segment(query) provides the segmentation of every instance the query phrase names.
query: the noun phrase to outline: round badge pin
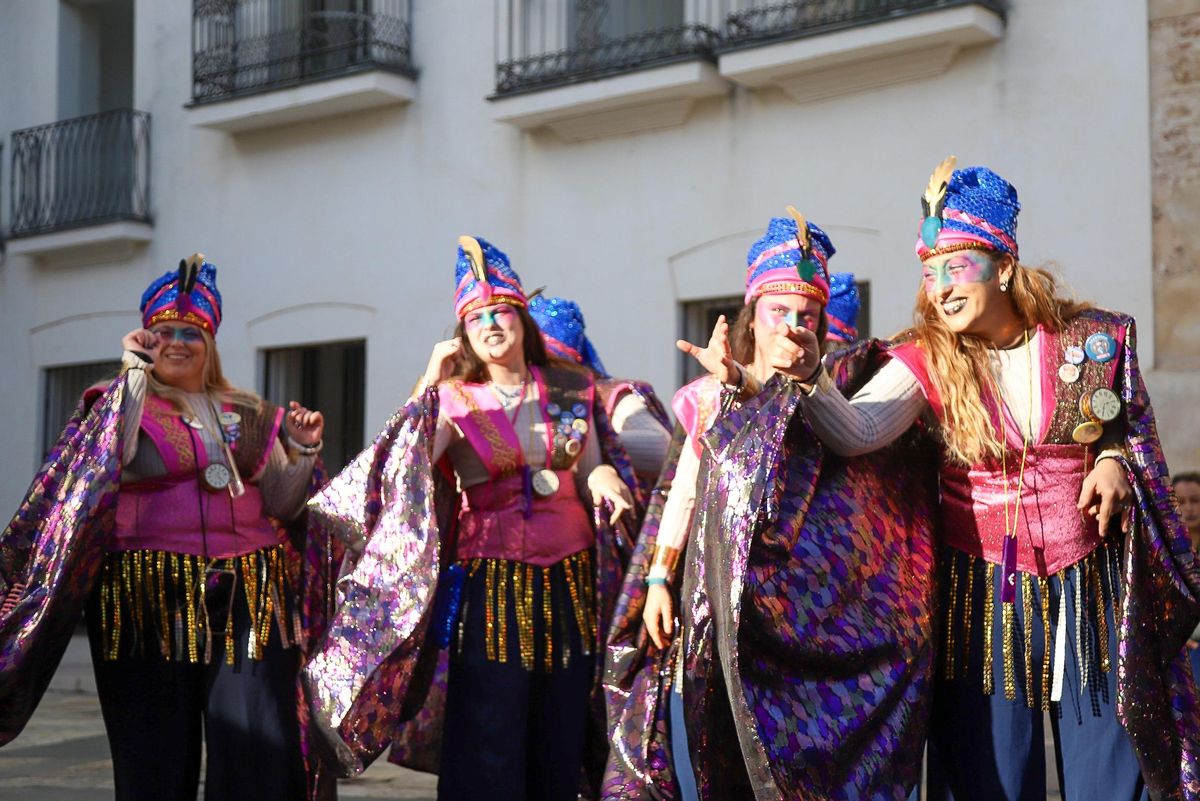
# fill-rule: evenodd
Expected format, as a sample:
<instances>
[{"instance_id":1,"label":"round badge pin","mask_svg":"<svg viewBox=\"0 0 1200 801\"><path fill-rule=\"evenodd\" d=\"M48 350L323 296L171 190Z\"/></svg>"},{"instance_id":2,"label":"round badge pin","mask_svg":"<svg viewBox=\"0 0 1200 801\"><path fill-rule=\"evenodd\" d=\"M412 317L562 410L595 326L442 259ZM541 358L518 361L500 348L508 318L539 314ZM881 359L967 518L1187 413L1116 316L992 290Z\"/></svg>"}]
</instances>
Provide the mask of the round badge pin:
<instances>
[{"instance_id":1,"label":"round badge pin","mask_svg":"<svg viewBox=\"0 0 1200 801\"><path fill-rule=\"evenodd\" d=\"M586 434L589 429L589 424L585 419L579 418L572 423L573 429L581 434Z\"/></svg>"},{"instance_id":2,"label":"round badge pin","mask_svg":"<svg viewBox=\"0 0 1200 801\"><path fill-rule=\"evenodd\" d=\"M1103 428L1099 423L1092 421L1087 421L1076 426L1072 433L1073 440L1082 444L1091 444L1100 438L1103 432Z\"/></svg>"},{"instance_id":3,"label":"round badge pin","mask_svg":"<svg viewBox=\"0 0 1200 801\"><path fill-rule=\"evenodd\" d=\"M1113 337L1102 331L1091 335L1085 340L1084 349L1087 357L1098 363L1105 363L1111 361L1116 356L1116 343Z\"/></svg>"},{"instance_id":4,"label":"round badge pin","mask_svg":"<svg viewBox=\"0 0 1200 801\"><path fill-rule=\"evenodd\" d=\"M580 440L574 439L569 439L566 443L564 447L565 452L572 457L578 455L582 449L582 444Z\"/></svg>"},{"instance_id":5,"label":"round badge pin","mask_svg":"<svg viewBox=\"0 0 1200 801\"><path fill-rule=\"evenodd\" d=\"M240 424L242 420L241 415L235 412L222 412L219 416L220 423L224 426L232 426Z\"/></svg>"},{"instance_id":6,"label":"round badge pin","mask_svg":"<svg viewBox=\"0 0 1200 801\"><path fill-rule=\"evenodd\" d=\"M569 412L563 412L559 417L561 423L568 426L572 424L575 418L576 417Z\"/></svg>"},{"instance_id":7,"label":"round badge pin","mask_svg":"<svg viewBox=\"0 0 1200 801\"><path fill-rule=\"evenodd\" d=\"M587 407L581 403L575 403L572 407L572 411L576 417L582 418L587 417L588 413Z\"/></svg>"},{"instance_id":8,"label":"round badge pin","mask_svg":"<svg viewBox=\"0 0 1200 801\"><path fill-rule=\"evenodd\" d=\"M1064 353L1066 362L1072 365L1078 366L1083 364L1087 358L1083 348L1077 345L1072 345L1065 348Z\"/></svg>"},{"instance_id":9,"label":"round badge pin","mask_svg":"<svg viewBox=\"0 0 1200 801\"><path fill-rule=\"evenodd\" d=\"M562 408L557 404L552 402L547 404L546 409L548 416L557 418L562 412Z\"/></svg>"},{"instance_id":10,"label":"round badge pin","mask_svg":"<svg viewBox=\"0 0 1200 801\"><path fill-rule=\"evenodd\" d=\"M560 484L559 477L554 471L547 469L539 469L532 474L531 481L533 491L540 497L544 498L553 495L558 491Z\"/></svg>"},{"instance_id":11,"label":"round badge pin","mask_svg":"<svg viewBox=\"0 0 1200 801\"><path fill-rule=\"evenodd\" d=\"M1063 363L1058 370L1058 376L1060 380L1068 384L1073 383L1079 380L1081 374L1080 369L1076 364L1068 363Z\"/></svg>"},{"instance_id":12,"label":"round badge pin","mask_svg":"<svg viewBox=\"0 0 1200 801\"><path fill-rule=\"evenodd\" d=\"M1104 423L1113 421L1119 416L1121 409L1121 402L1117 394L1107 387L1099 387L1081 398L1081 408L1086 416Z\"/></svg>"}]
</instances>

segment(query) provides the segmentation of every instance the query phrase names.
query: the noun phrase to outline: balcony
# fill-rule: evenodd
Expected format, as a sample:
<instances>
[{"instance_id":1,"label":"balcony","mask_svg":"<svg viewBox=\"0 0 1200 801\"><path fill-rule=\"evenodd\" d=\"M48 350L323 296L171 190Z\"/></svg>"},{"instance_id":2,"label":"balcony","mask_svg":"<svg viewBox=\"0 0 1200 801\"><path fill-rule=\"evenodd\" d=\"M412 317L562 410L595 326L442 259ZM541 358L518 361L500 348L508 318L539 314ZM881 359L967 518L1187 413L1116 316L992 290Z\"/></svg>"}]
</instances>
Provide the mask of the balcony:
<instances>
[{"instance_id":1,"label":"balcony","mask_svg":"<svg viewBox=\"0 0 1200 801\"><path fill-rule=\"evenodd\" d=\"M122 252L150 239L150 115L134 110L114 110L13 132L12 139L10 251L17 254L44 256L79 249L107 248Z\"/></svg>"},{"instance_id":2,"label":"balcony","mask_svg":"<svg viewBox=\"0 0 1200 801\"><path fill-rule=\"evenodd\" d=\"M193 75L191 114L196 125L234 133L323 118L371 108L407 104L415 98L415 71L411 62L410 0L194 0L192 37Z\"/></svg>"},{"instance_id":3,"label":"balcony","mask_svg":"<svg viewBox=\"0 0 1200 801\"><path fill-rule=\"evenodd\" d=\"M741 8L728 15L720 56L720 75L751 89L775 85L801 103L929 77L943 73L962 49L999 40L1003 35L1005 20L1004 0L808 0L768 3L757 0L743 0Z\"/></svg>"},{"instance_id":4,"label":"balcony","mask_svg":"<svg viewBox=\"0 0 1200 801\"><path fill-rule=\"evenodd\" d=\"M528 131L547 127L569 142L681 124L699 99L726 94L729 87L717 74L715 62L724 3L720 0L508 0L499 6L496 90L492 97L495 119Z\"/></svg>"}]
</instances>

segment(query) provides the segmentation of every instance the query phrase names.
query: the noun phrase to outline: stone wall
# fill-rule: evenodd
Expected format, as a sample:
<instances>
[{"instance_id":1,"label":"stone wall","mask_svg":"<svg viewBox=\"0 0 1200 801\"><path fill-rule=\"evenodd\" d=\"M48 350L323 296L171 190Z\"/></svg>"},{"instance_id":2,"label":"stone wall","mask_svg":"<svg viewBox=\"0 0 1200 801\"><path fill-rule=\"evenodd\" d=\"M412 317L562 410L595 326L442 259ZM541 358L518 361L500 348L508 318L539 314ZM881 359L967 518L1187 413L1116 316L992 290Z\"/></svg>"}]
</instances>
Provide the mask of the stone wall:
<instances>
[{"instance_id":1,"label":"stone wall","mask_svg":"<svg viewBox=\"0 0 1200 801\"><path fill-rule=\"evenodd\" d=\"M1155 364L1148 377L1169 462L1175 471L1200 467L1200 291L1200 140L1200 0L1151 0L1149 34L1152 195Z\"/></svg>"}]
</instances>

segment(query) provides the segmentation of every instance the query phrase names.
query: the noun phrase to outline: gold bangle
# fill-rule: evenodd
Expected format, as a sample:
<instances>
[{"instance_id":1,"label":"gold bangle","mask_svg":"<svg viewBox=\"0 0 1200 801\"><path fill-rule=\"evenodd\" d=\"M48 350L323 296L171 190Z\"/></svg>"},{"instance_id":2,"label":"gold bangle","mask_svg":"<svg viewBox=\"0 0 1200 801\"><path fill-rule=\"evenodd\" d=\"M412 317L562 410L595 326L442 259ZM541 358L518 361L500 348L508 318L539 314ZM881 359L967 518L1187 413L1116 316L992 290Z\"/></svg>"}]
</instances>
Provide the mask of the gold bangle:
<instances>
[{"instance_id":1,"label":"gold bangle","mask_svg":"<svg viewBox=\"0 0 1200 801\"><path fill-rule=\"evenodd\" d=\"M673 573L678 562L680 554L680 549L673 547L662 545L656 545L653 554L651 562L651 569L659 565L664 566L668 574Z\"/></svg>"}]
</instances>

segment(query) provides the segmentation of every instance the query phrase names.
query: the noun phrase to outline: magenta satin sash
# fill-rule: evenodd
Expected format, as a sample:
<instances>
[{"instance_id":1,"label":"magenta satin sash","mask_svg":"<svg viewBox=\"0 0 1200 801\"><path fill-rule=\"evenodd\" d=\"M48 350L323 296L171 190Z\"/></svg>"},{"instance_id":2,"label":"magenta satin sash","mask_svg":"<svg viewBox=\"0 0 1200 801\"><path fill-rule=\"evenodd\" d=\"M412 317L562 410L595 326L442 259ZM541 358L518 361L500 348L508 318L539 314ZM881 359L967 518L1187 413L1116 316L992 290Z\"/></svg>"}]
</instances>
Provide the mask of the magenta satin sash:
<instances>
[{"instance_id":1,"label":"magenta satin sash","mask_svg":"<svg viewBox=\"0 0 1200 801\"><path fill-rule=\"evenodd\" d=\"M1081 445L1050 444L1030 447L1020 497L1020 514L1016 521L1017 569L1024 573L1048 576L1077 562L1097 548L1101 540L1096 520L1082 516L1076 508L1083 478L1093 465L1087 448ZM1011 531L1017 508L1016 490L1020 468L1019 464L1008 464L1007 490L1001 469L969 468L944 461L941 470L941 507L943 540L950 546L995 564L1001 564L1006 521L1005 502L1008 498L1008 524Z\"/></svg>"},{"instance_id":2,"label":"magenta satin sash","mask_svg":"<svg viewBox=\"0 0 1200 801\"><path fill-rule=\"evenodd\" d=\"M256 485L246 484L244 495L234 500L227 491L211 493L201 487L194 477L173 480L168 478L123 484L118 494L115 535L109 550L118 551L146 549L212 557L227 557L245 554L280 543L280 535L265 518L261 493Z\"/></svg>"},{"instance_id":3,"label":"magenta satin sash","mask_svg":"<svg viewBox=\"0 0 1200 801\"><path fill-rule=\"evenodd\" d=\"M534 497L532 515L526 519L522 477L518 475L470 487L463 492L458 525L456 559L497 558L543 566L553 565L570 555L594 545L595 536L588 514L578 495L573 471L557 471L559 490L548 498Z\"/></svg>"}]
</instances>

